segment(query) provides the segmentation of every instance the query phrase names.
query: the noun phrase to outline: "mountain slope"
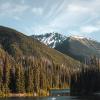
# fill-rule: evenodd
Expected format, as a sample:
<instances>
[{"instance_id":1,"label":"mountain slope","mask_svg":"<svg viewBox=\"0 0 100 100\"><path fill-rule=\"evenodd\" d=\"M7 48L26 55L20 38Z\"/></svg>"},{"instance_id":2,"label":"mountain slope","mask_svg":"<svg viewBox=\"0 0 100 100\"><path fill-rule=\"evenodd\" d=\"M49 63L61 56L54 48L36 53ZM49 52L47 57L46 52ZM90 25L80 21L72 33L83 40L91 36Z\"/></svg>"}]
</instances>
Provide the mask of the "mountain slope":
<instances>
[{"instance_id":1,"label":"mountain slope","mask_svg":"<svg viewBox=\"0 0 100 100\"><path fill-rule=\"evenodd\" d=\"M44 39L45 41L44 36L45 38L47 34L45 35L41 35L41 37L40 35L41 39L38 38L38 35L36 38L47 45L51 47L56 49L57 50L64 54L68 55L80 61L85 61L83 60L92 56L95 56L100 57L100 43L93 40L82 37L77 36L73 36L67 37L60 34L56 33L57 34L59 35L55 35L53 34L54 39L55 38L58 39L58 40L52 39L53 42L51 45L51 41L48 39L51 37L51 33L49 34L48 35L48 36L46 40L48 40L48 42L44 43L46 42L42 41ZM58 44L53 47L52 44L54 44L56 41L59 41L58 36L60 35L60 37L63 37L60 42L58 42L56 43Z\"/></svg>"},{"instance_id":2,"label":"mountain slope","mask_svg":"<svg viewBox=\"0 0 100 100\"><path fill-rule=\"evenodd\" d=\"M100 43L96 42L97 41L90 40L86 38L81 39L77 38L77 39L74 37L70 37L67 39L62 43L57 46L56 47L55 49L59 51L72 57L81 61L83 61L87 58L92 57L90 56L95 56L100 57Z\"/></svg>"},{"instance_id":3,"label":"mountain slope","mask_svg":"<svg viewBox=\"0 0 100 100\"><path fill-rule=\"evenodd\" d=\"M13 29L8 28L6 27L0 26L0 40L1 48L5 51L10 55L14 57L15 58L19 57L19 56L23 57L26 56L32 56L41 58L43 57L47 58L57 64L62 64L66 63L66 66L71 66L69 67L73 66L74 63L77 64L77 61L66 55L66 56L63 54L51 48L48 48L48 47L37 40L25 35Z\"/></svg>"}]
</instances>

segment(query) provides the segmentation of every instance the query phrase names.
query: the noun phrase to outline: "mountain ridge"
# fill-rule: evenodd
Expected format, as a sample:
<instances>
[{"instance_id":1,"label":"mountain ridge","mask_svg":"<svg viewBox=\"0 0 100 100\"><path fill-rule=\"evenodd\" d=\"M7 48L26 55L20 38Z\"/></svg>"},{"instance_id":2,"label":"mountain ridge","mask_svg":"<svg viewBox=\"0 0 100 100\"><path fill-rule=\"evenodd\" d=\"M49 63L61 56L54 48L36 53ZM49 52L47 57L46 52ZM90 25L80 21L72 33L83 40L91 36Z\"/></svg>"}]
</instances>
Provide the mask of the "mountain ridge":
<instances>
[{"instance_id":1,"label":"mountain ridge","mask_svg":"<svg viewBox=\"0 0 100 100\"><path fill-rule=\"evenodd\" d=\"M72 58L63 54L60 52L51 48L50 48L39 41L35 39L33 39L29 36L24 35L24 34L13 29L7 27L1 26L0 29L0 44L3 50L7 52L10 55L16 58L16 57L20 56L24 57L22 56L37 56L41 58L41 57L45 57L52 60L56 63L60 64L64 63L65 60L65 62L68 66L67 62L69 62L69 66L71 65L72 67L71 61L74 62L78 63L76 62L78 61L76 61Z\"/></svg>"},{"instance_id":2,"label":"mountain ridge","mask_svg":"<svg viewBox=\"0 0 100 100\"><path fill-rule=\"evenodd\" d=\"M68 55L74 58L75 59L79 60L80 61L84 61L84 59L88 59L89 57L94 56L100 57L100 43L96 41L93 39L88 38L81 36L70 36L68 37L60 34L61 37L63 37L60 43L59 41L58 43L59 39L57 40L51 40L54 41L58 42L57 46L56 44L55 47L52 47L53 48L59 51L64 54ZM34 38L36 38L41 42L51 47L52 46L51 45L47 43L50 43L48 37L47 39L48 41L46 44L43 40L42 42L42 37L46 36L45 35L41 35L41 39L38 39L38 35L37 37ZM57 38L57 35L53 36L56 38ZM58 34L59 36L59 33L55 33ZM50 34L52 34L51 32Z\"/></svg>"}]
</instances>

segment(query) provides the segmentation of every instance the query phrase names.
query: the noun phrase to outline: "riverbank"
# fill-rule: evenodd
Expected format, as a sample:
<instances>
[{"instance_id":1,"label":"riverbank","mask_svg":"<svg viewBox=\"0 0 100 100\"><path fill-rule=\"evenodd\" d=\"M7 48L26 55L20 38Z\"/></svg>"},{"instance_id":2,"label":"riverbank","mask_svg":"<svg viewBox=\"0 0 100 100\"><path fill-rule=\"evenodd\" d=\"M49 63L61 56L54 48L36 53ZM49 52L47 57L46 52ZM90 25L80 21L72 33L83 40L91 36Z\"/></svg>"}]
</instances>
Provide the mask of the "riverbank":
<instances>
[{"instance_id":1,"label":"riverbank","mask_svg":"<svg viewBox=\"0 0 100 100\"><path fill-rule=\"evenodd\" d=\"M0 97L41 97L52 96L56 94L56 96L61 95L66 95L70 93L70 90L68 89L60 89L56 88L58 89L50 89L49 91L45 90L42 90L42 89L37 92L38 93L35 92L31 93L33 92L29 93L5 93L7 94L3 93L0 93ZM55 94L55 92L56 92L56 93Z\"/></svg>"}]
</instances>

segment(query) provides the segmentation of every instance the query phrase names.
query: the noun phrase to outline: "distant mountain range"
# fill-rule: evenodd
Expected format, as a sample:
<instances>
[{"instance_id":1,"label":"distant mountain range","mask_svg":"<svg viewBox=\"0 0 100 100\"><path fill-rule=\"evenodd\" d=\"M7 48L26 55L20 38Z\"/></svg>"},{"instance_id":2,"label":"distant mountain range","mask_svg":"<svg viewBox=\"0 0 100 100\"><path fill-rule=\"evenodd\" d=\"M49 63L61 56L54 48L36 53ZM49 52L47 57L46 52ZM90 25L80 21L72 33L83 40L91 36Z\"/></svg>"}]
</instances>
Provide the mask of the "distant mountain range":
<instances>
[{"instance_id":1,"label":"distant mountain range","mask_svg":"<svg viewBox=\"0 0 100 100\"><path fill-rule=\"evenodd\" d=\"M100 43L96 41L89 39L83 37L73 36L68 37L58 33L48 33L43 35L39 35L27 36L22 33L19 32L13 29L6 27L0 26L0 47L3 51L8 53L10 55L15 58L18 56L29 56L44 57L49 59L53 61L58 64L62 64L66 62L67 65L69 66L76 62L78 61L76 60L83 61L87 58L92 57L90 56L95 56L100 57Z\"/></svg>"},{"instance_id":2,"label":"distant mountain range","mask_svg":"<svg viewBox=\"0 0 100 100\"><path fill-rule=\"evenodd\" d=\"M4 51L8 53L10 55L15 58L20 57L30 56L32 57L47 58L49 60L54 62L55 63L60 65L65 63L69 66L70 66L74 65L71 63L77 63L77 61L67 55L65 55L54 49L50 48L39 41L35 39L30 38L32 37L27 36L22 33L10 28L6 27L0 26L0 48Z\"/></svg>"},{"instance_id":3,"label":"distant mountain range","mask_svg":"<svg viewBox=\"0 0 100 100\"><path fill-rule=\"evenodd\" d=\"M48 34L38 35L33 35L32 37L37 39L51 48L54 48L62 53L70 56L80 61L84 62L84 60L90 57L95 56L100 57L100 43L94 40L83 37L77 36L72 36L68 37L58 33L46 33Z\"/></svg>"}]
</instances>

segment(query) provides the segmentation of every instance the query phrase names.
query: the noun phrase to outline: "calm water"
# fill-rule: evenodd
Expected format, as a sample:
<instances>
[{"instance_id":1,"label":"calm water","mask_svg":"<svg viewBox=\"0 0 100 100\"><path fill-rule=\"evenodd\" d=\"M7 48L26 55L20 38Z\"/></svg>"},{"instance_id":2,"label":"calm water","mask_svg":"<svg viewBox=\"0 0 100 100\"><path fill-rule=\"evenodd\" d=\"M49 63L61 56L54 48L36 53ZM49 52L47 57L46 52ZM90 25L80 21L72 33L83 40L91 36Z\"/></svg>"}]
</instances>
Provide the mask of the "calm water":
<instances>
[{"instance_id":1,"label":"calm water","mask_svg":"<svg viewBox=\"0 0 100 100\"><path fill-rule=\"evenodd\" d=\"M77 97L67 96L64 96L60 97L46 97L34 98L30 97L32 98L12 98L0 99L1 100L100 100L100 96L95 96L81 97Z\"/></svg>"}]
</instances>

